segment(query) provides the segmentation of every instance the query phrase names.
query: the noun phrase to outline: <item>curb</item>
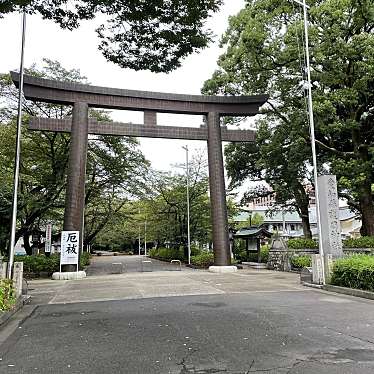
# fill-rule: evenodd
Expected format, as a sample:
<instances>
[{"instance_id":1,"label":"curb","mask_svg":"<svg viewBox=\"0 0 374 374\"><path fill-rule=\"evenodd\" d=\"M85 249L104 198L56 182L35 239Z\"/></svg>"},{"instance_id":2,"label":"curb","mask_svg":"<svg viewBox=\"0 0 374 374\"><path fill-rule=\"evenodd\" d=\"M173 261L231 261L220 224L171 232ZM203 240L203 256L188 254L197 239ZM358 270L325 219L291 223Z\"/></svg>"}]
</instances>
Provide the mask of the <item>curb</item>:
<instances>
[{"instance_id":1,"label":"curb","mask_svg":"<svg viewBox=\"0 0 374 374\"><path fill-rule=\"evenodd\" d=\"M19 297L13 309L5 312L0 312L0 328L4 325L5 325L8 320L22 308L29 298L30 297L26 297L22 296L20 297Z\"/></svg>"},{"instance_id":2,"label":"curb","mask_svg":"<svg viewBox=\"0 0 374 374\"><path fill-rule=\"evenodd\" d=\"M302 285L306 287L318 289L324 289L324 286L319 284L315 284L307 282L301 282Z\"/></svg>"},{"instance_id":3,"label":"curb","mask_svg":"<svg viewBox=\"0 0 374 374\"><path fill-rule=\"evenodd\" d=\"M324 285L323 288L324 290L342 294L373 300L374 300L374 292L356 289L349 288L337 286L329 285Z\"/></svg>"}]
</instances>

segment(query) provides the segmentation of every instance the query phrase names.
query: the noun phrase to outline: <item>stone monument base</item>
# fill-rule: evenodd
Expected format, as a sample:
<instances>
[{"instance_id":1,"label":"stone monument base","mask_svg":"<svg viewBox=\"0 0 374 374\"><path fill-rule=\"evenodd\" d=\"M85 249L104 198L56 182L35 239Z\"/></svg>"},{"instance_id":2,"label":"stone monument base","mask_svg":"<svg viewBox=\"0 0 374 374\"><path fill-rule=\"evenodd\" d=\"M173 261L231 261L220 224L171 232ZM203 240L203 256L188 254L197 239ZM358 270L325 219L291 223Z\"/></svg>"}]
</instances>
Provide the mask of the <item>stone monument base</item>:
<instances>
[{"instance_id":1,"label":"stone monument base","mask_svg":"<svg viewBox=\"0 0 374 374\"><path fill-rule=\"evenodd\" d=\"M242 262L242 265L248 267L256 269L267 269L267 265L266 263L250 262Z\"/></svg>"},{"instance_id":2,"label":"stone monument base","mask_svg":"<svg viewBox=\"0 0 374 374\"><path fill-rule=\"evenodd\" d=\"M80 271L76 272L54 272L52 275L52 279L55 280L77 280L82 279L86 277L86 275L85 271Z\"/></svg>"},{"instance_id":3,"label":"stone monument base","mask_svg":"<svg viewBox=\"0 0 374 374\"><path fill-rule=\"evenodd\" d=\"M209 269L210 272L217 273L228 273L235 272L238 270L236 266L210 266Z\"/></svg>"}]
</instances>

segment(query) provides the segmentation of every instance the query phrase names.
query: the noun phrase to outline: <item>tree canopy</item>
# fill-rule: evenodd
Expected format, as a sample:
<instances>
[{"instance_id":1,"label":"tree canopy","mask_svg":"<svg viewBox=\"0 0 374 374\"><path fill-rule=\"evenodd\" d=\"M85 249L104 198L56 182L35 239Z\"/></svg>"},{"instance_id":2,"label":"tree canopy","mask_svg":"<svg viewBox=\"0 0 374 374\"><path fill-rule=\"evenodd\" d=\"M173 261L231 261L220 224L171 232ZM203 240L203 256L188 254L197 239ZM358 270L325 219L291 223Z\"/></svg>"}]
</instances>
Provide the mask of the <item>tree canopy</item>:
<instances>
[{"instance_id":1,"label":"tree canopy","mask_svg":"<svg viewBox=\"0 0 374 374\"><path fill-rule=\"evenodd\" d=\"M22 133L19 198L18 203L18 221L16 239L24 237L25 247L29 252L28 239L31 233L43 229L47 220L52 221L57 229L62 226L68 156L70 140L70 134L42 131L30 131L23 125ZM89 136L86 178L85 244L90 244L95 237L110 221L115 213L131 198L140 197L145 190L145 179L149 164L139 149L137 139L129 137ZM16 130L16 114L17 92L8 74L1 74L0 85L2 96L0 135L3 145L0 150L0 218L1 225L0 238L0 249L4 250L9 236L12 195L15 134ZM28 74L54 79L77 82L87 82L78 70L66 70L58 62L45 59L45 66L41 68L35 66L26 70ZM26 125L30 116L37 116L57 118L65 118L71 115L72 107L43 103L25 101L24 106L23 124ZM107 112L90 110L90 115L100 120L111 120Z\"/></svg>"},{"instance_id":2,"label":"tree canopy","mask_svg":"<svg viewBox=\"0 0 374 374\"><path fill-rule=\"evenodd\" d=\"M221 40L226 51L218 60L219 68L204 86L205 92L229 95L242 94L266 93L271 96L263 111L263 120L258 121L259 131L257 151L250 147L229 145L227 152L234 161L244 152L250 159L242 171L232 169L231 176L238 180L243 176L257 179L260 172L278 194L287 190L293 192L293 182L302 182L305 177L309 177L310 163L310 143L305 95L305 75L303 47L303 25L301 9L291 1L254 0L246 2L246 7L236 16L231 18L229 28ZM312 86L320 172L329 172L337 175L340 195L347 198L350 206L361 213L363 225L362 234L374 235L374 207L372 194L374 134L372 130L373 118L374 48L374 9L371 1L337 0L309 1L309 24Z\"/></svg>"},{"instance_id":3,"label":"tree canopy","mask_svg":"<svg viewBox=\"0 0 374 374\"><path fill-rule=\"evenodd\" d=\"M106 22L100 25L96 30L100 42L99 49L108 60L120 66L137 70L150 70L154 72L167 72L180 66L181 59L194 52L207 46L212 37L212 32L205 28L205 23L211 14L219 9L223 0L130 0L126 1L116 0L112 1L102 0L15 0L1 0L0 5L0 16L9 13L24 9L29 13L39 13L43 18L52 20L64 28L71 30L77 28L81 20L90 20L100 15L104 16Z\"/></svg>"}]
</instances>

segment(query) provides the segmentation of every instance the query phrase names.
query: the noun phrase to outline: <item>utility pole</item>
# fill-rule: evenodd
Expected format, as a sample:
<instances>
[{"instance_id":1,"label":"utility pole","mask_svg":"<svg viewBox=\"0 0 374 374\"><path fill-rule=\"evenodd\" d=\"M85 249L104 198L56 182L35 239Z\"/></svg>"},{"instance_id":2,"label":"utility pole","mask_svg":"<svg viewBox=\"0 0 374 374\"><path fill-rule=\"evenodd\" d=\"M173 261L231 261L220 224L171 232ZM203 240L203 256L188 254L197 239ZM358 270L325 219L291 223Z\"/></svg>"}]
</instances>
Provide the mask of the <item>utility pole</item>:
<instances>
[{"instance_id":1,"label":"utility pole","mask_svg":"<svg viewBox=\"0 0 374 374\"><path fill-rule=\"evenodd\" d=\"M312 154L313 170L315 190L316 206L317 224L318 230L319 252L321 257L322 267L322 279L324 285L325 281L324 255L322 235L319 201L318 175L317 166L316 150L315 141L314 118L313 112L312 89L311 79L310 72L310 58L309 49L308 30L308 26L307 9L311 7L307 5L305 0L300 1L296 0L292 0L303 7L304 24L305 42L306 68L307 75L308 101L308 105L309 123L311 140Z\"/></svg>"},{"instance_id":2,"label":"utility pole","mask_svg":"<svg viewBox=\"0 0 374 374\"><path fill-rule=\"evenodd\" d=\"M20 72L20 80L18 94L18 103L17 124L16 143L15 158L13 188L12 216L11 223L10 248L9 256L9 260L7 272L7 276L10 280L12 277L12 270L14 261L15 245L15 238L17 215L18 192L19 178L20 156L21 136L22 114L23 92L24 68L24 54L25 44L26 22L26 13L24 9L22 20L22 36L21 49Z\"/></svg>"},{"instance_id":3,"label":"utility pole","mask_svg":"<svg viewBox=\"0 0 374 374\"><path fill-rule=\"evenodd\" d=\"M141 228L139 224L138 229L138 254L140 257L141 253ZM138 211L140 217L140 208Z\"/></svg>"},{"instance_id":4,"label":"utility pole","mask_svg":"<svg viewBox=\"0 0 374 374\"><path fill-rule=\"evenodd\" d=\"M188 264L191 264L191 253L190 232L190 216L189 195L189 166L188 147L187 145L182 147L186 152L186 181L187 209L187 232L188 252Z\"/></svg>"},{"instance_id":5,"label":"utility pole","mask_svg":"<svg viewBox=\"0 0 374 374\"><path fill-rule=\"evenodd\" d=\"M147 256L147 221L146 219L144 224L145 234L144 245L145 251L145 256Z\"/></svg>"}]
</instances>

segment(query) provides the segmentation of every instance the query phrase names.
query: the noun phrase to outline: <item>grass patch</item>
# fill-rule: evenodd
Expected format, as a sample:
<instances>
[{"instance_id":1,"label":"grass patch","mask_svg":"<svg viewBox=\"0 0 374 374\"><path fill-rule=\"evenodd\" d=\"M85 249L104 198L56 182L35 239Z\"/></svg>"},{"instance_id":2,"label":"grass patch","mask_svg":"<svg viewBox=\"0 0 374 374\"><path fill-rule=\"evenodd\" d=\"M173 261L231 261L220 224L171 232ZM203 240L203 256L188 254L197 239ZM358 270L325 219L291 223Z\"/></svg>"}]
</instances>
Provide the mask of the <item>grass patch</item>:
<instances>
[{"instance_id":1,"label":"grass patch","mask_svg":"<svg viewBox=\"0 0 374 374\"><path fill-rule=\"evenodd\" d=\"M7 279L0 279L0 311L6 311L12 309L16 301L15 292L12 281Z\"/></svg>"}]
</instances>

